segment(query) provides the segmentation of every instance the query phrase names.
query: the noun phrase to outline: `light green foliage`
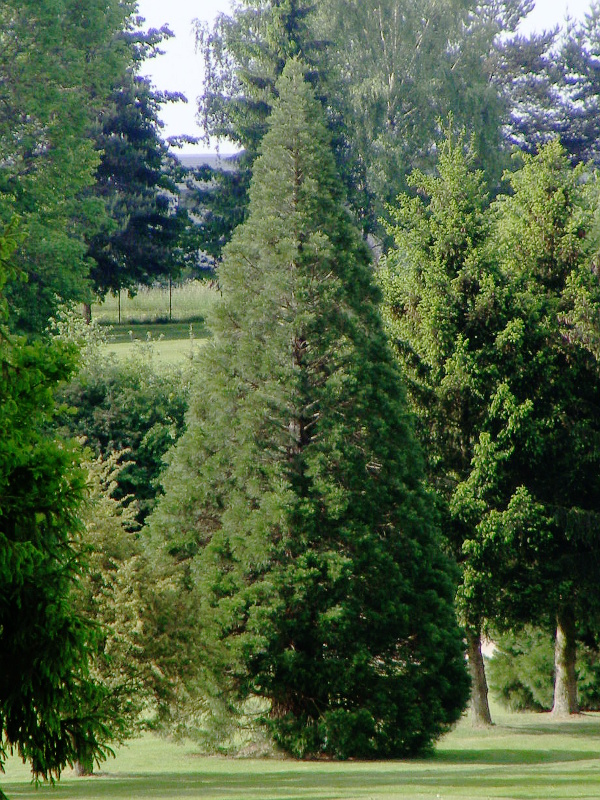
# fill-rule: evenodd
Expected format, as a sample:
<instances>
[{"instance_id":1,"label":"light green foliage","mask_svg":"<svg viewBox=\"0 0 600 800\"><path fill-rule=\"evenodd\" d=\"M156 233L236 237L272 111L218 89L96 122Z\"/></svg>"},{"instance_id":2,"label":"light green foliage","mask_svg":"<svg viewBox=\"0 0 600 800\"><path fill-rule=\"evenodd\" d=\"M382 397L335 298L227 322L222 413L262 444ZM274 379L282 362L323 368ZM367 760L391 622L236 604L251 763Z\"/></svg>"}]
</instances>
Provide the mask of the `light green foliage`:
<instances>
[{"instance_id":1,"label":"light green foliage","mask_svg":"<svg viewBox=\"0 0 600 800\"><path fill-rule=\"evenodd\" d=\"M597 410L600 399L600 372L597 359L599 335L600 291L596 273L598 193L596 179L581 167L573 169L556 141L543 148L536 157L527 157L522 167L510 176L513 192L495 202L493 241L507 285L508 322L496 339L501 376L491 397L485 431L475 451L472 471L457 497L455 510L467 524L476 525L476 534L467 546L473 570L468 576L469 591L488 591L488 601L496 604L498 624L535 619L550 622L563 609L588 624L597 617L595 564L599 523L600 433Z\"/></svg>"},{"instance_id":2,"label":"light green foliage","mask_svg":"<svg viewBox=\"0 0 600 800\"><path fill-rule=\"evenodd\" d=\"M486 192L482 173L473 169L474 156L461 135L457 137L450 126L440 148L436 175L429 176L417 171L408 179L418 196L400 195L396 208L390 208L392 223L387 227L396 244L383 261L378 274L384 295L383 312L388 332L406 376L411 403L417 415L419 432L428 458L428 473L443 503L446 537L458 560L464 562L463 543L474 520L463 521L453 510L457 492L471 473L473 459L486 420L489 396L498 378L495 335L503 318L503 283L488 247L489 229ZM468 622L478 628L485 611L471 599L462 609Z\"/></svg>"},{"instance_id":3,"label":"light green foliage","mask_svg":"<svg viewBox=\"0 0 600 800\"><path fill-rule=\"evenodd\" d=\"M184 370L165 367L159 370L143 349L131 351L124 360L118 361L96 347L86 365L71 382L61 388L59 398L66 406L59 420L63 431L71 436L84 437L95 456L102 456L107 459L114 453L128 452L127 462L118 473L116 498L122 500L128 496L134 497L137 504L137 519L141 524L154 505L156 496L159 492L158 479L164 465L165 454L183 431L189 379Z\"/></svg>"},{"instance_id":4,"label":"light green foliage","mask_svg":"<svg viewBox=\"0 0 600 800\"><path fill-rule=\"evenodd\" d=\"M516 711L530 710L549 711L553 706L554 673L554 636L543 630L530 626L526 626L521 630L500 635L497 646L489 662L488 669L490 685L493 693L505 706ZM600 663L597 649L579 645L577 672L579 704L582 711L598 710L600 699Z\"/></svg>"},{"instance_id":5,"label":"light green foliage","mask_svg":"<svg viewBox=\"0 0 600 800\"><path fill-rule=\"evenodd\" d=\"M23 237L15 262L28 281L11 286L12 326L41 332L60 298L65 301L86 298L88 267L84 237L97 229L103 218L102 204L86 191L92 185L99 159L91 134L98 115L103 109L113 83L131 57L122 33L134 8L134 0L84 0L8 0L0 7L0 80L3 88L0 115L0 222L6 223L17 212L22 218Z\"/></svg>"},{"instance_id":6,"label":"light green foliage","mask_svg":"<svg viewBox=\"0 0 600 800\"><path fill-rule=\"evenodd\" d=\"M510 25L496 3L474 3L469 0L426 0L417 4L406 0L354 0L350 2L319 3L317 25L330 45L328 55L332 74L339 81L331 93L334 106L343 119L351 151L362 170L368 193L378 199L378 212L385 201L392 201L400 189L406 189L405 178L414 168L431 169L435 140L439 133L439 120L453 112L459 124L475 136L478 153L490 178L497 180L502 146L500 126L504 111L498 87L491 81L487 70L493 58L494 40L501 30L508 32Z\"/></svg>"},{"instance_id":7,"label":"light green foliage","mask_svg":"<svg viewBox=\"0 0 600 800\"><path fill-rule=\"evenodd\" d=\"M491 186L496 187L508 158L504 130L514 122L510 113L519 100L510 91L518 83L522 97L521 72L523 60L533 48L539 59L529 58L537 80L540 66L539 48L511 38L530 5L529 0L477 1L468 0L362 0L336 0L318 1L278 0L272 3L242 0L229 15L219 16L212 30L200 29L200 40L208 78L199 106L205 130L212 136L225 137L242 145L251 164L266 126L266 117L274 98L273 84L287 57L299 54L310 66L310 78L323 105L333 136L337 163L351 205L364 231L381 233L377 219L382 210L406 186L405 177L415 168L431 171L435 159L435 142L439 135L439 121L451 113L476 141L479 161ZM232 196L219 192L208 198L214 230L213 247L224 233L222 222L230 209L240 221L245 202L239 184L228 183Z\"/></svg>"},{"instance_id":8,"label":"light green foliage","mask_svg":"<svg viewBox=\"0 0 600 800\"><path fill-rule=\"evenodd\" d=\"M106 698L103 708L104 719L118 741L123 742L141 729L151 719L154 708L154 692L163 677L158 667L147 654L152 651L147 628L153 629L148 617L147 591L156 579L142 556L137 536L136 507L131 497L117 500L118 480L126 453L112 453L105 460L100 457L86 462L88 497L82 512L84 527L82 538L87 554L85 573L79 582L74 600L80 614L98 626L99 638L93 653L90 672L95 681L106 689ZM85 748L77 754L79 762L91 773L93 765L93 753Z\"/></svg>"},{"instance_id":9,"label":"light green foliage","mask_svg":"<svg viewBox=\"0 0 600 800\"><path fill-rule=\"evenodd\" d=\"M186 432L175 449L165 480L166 495L151 519L150 532L156 545L182 563L182 577L197 606L197 634L203 665L234 703L255 696L269 700L267 723L279 743L294 755L385 756L421 752L460 715L468 690L461 644L451 605L453 588L448 564L440 552L400 376L385 339L366 249L345 212L320 105L315 101L298 62L291 61L277 86L279 95L254 173L248 221L236 231L218 274L223 296L211 324L216 338L202 350Z\"/></svg>"}]
</instances>

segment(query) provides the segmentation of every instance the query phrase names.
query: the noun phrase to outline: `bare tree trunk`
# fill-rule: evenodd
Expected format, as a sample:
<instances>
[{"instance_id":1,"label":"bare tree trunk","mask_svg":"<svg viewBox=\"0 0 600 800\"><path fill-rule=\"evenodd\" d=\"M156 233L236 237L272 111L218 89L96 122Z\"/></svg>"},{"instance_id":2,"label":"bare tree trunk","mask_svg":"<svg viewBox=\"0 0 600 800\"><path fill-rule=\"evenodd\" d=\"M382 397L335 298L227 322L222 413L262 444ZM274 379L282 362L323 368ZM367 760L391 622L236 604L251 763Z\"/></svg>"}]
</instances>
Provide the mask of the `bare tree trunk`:
<instances>
[{"instance_id":1,"label":"bare tree trunk","mask_svg":"<svg viewBox=\"0 0 600 800\"><path fill-rule=\"evenodd\" d=\"M82 311L84 320L87 324L91 324L92 317L91 304L84 301Z\"/></svg>"},{"instance_id":2,"label":"bare tree trunk","mask_svg":"<svg viewBox=\"0 0 600 800\"><path fill-rule=\"evenodd\" d=\"M556 716L566 716L579 713L579 709L577 697L575 616L572 606L566 605L560 607L557 613L557 624L555 644L555 676L554 699L552 714Z\"/></svg>"},{"instance_id":3,"label":"bare tree trunk","mask_svg":"<svg viewBox=\"0 0 600 800\"><path fill-rule=\"evenodd\" d=\"M467 639L469 667L472 682L470 711L472 724L479 727L492 725L488 699L488 687L485 672L485 668L481 646L481 635L479 630L469 627L467 631Z\"/></svg>"}]
</instances>

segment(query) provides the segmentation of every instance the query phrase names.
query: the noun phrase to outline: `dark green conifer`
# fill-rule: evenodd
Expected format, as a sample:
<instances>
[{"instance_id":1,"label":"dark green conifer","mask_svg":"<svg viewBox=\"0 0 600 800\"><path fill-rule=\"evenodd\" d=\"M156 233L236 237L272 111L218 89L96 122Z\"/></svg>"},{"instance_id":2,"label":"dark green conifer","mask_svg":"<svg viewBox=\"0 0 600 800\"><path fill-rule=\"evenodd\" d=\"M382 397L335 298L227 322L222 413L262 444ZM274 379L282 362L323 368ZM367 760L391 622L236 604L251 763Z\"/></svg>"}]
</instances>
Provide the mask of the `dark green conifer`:
<instances>
[{"instance_id":1,"label":"dark green conifer","mask_svg":"<svg viewBox=\"0 0 600 800\"><path fill-rule=\"evenodd\" d=\"M254 170L248 217L226 249L219 276L224 295L213 323L215 341L204 350L186 432L175 450L165 481L166 495L151 520L151 534L183 564L186 584L196 596L197 616L206 668L219 678L221 692L237 701L258 696L266 701L265 721L283 748L296 755L325 753L338 757L393 756L421 752L460 715L469 693L462 644L452 607L453 589L450 566L439 548L431 501L423 487L423 466L396 361L388 347L378 311L379 294L372 280L367 250L346 211L321 110L297 60L291 60L278 83L278 99Z\"/></svg>"}]
</instances>

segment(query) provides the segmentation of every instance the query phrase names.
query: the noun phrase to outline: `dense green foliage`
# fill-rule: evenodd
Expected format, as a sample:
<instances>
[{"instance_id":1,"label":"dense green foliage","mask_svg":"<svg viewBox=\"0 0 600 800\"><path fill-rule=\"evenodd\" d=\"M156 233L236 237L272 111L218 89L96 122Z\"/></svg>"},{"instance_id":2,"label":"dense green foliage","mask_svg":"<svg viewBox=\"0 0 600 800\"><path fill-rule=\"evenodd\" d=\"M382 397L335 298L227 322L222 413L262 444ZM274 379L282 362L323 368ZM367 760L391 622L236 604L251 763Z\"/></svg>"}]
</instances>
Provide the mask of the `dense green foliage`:
<instances>
[{"instance_id":1,"label":"dense green foliage","mask_svg":"<svg viewBox=\"0 0 600 800\"><path fill-rule=\"evenodd\" d=\"M417 196L399 195L396 206L388 208L392 223L387 226L395 245L380 264L379 279L384 292L383 312L388 332L407 380L410 403L417 416L419 435L427 457L428 477L437 491L447 544L461 567L465 564L464 542L474 533L454 509L454 501L463 481L469 477L476 447L486 421L489 398L498 377L495 337L503 322L503 282L488 247L490 226L487 212L488 204L482 172L473 169L474 153L466 150L463 136L456 137L451 128L440 147L436 174L428 176L418 171L409 176L409 184L417 190ZM475 593L461 593L458 608L466 628L470 667L473 677L472 712L482 725L490 720L484 676L480 645L480 635L488 610Z\"/></svg>"},{"instance_id":2,"label":"dense green foliage","mask_svg":"<svg viewBox=\"0 0 600 800\"><path fill-rule=\"evenodd\" d=\"M439 546L402 383L381 325L367 251L347 216L321 111L297 61L291 61L278 84L279 97L254 172L248 221L237 230L218 273L224 297L212 322L216 340L202 351L186 432L177 445L164 481L166 492L150 522L155 544L182 562L182 577L197 603L197 624L206 667L234 702L257 696L269 702L265 722L284 749L297 755L327 754L339 757L400 755L421 752L462 713L468 688L459 630L453 617L451 572Z\"/></svg>"},{"instance_id":3,"label":"dense green foliage","mask_svg":"<svg viewBox=\"0 0 600 800\"><path fill-rule=\"evenodd\" d=\"M240 221L247 200L239 185L247 181L275 94L273 84L287 56L300 54L310 65L310 77L323 106L333 137L336 160L352 208L363 231L382 233L377 220L386 202L393 201L399 191L406 189L406 176L417 167L429 172L434 166L440 121L450 114L474 138L479 166L483 168L487 183L496 191L512 144L531 149L556 127L559 108L557 84L564 91L563 73L551 51L555 35L524 37L515 35L518 24L532 7L527 0L476 3L471 0L427 0L416 5L406 0L374 0L367 2L278 0L272 3L255 0L243 0L228 14L219 15L213 27L199 28L199 44L205 60L206 81L199 102L200 118L207 135L235 142L244 149L238 182L233 184L230 176L222 175L223 190L205 198L212 221L205 234L214 253L231 232L231 219ZM544 127L540 134L534 127L542 119Z\"/></svg>"},{"instance_id":4,"label":"dense green foliage","mask_svg":"<svg viewBox=\"0 0 600 800\"><path fill-rule=\"evenodd\" d=\"M600 295L595 264L598 194L595 180L581 166L573 170L561 145L552 142L508 176L513 194L500 195L488 211L481 175L469 171L461 140L442 144L436 177L416 173L411 181L418 191L418 198L401 197L390 228L397 243L381 269L388 329L408 378L409 394L419 419L419 428L429 459L429 474L447 505L444 518L447 537L464 569L459 603L468 625L478 629L487 617L501 627L532 621L551 627L555 620L568 641L569 680L574 687L575 621L594 630L598 623L594 567L597 558L599 437L597 412L600 387L598 361Z\"/></svg>"},{"instance_id":5,"label":"dense green foliage","mask_svg":"<svg viewBox=\"0 0 600 800\"><path fill-rule=\"evenodd\" d=\"M554 689L554 636L546 631L526 625L522 630L503 634L497 638L497 647L488 665L490 687L495 696L511 710L520 711L526 710L547 711L552 710ZM597 650L580 645L578 649L577 679L580 710L585 711L597 710L600 706L600 662Z\"/></svg>"},{"instance_id":6,"label":"dense green foliage","mask_svg":"<svg viewBox=\"0 0 600 800\"><path fill-rule=\"evenodd\" d=\"M600 293L594 262L596 239L597 188L594 179L583 180L583 168L571 169L559 144L552 142L510 176L514 194L499 198L494 207L495 221L494 248L510 289L510 318L495 342L502 357L502 375L489 407L488 429L478 442L472 472L463 489L460 507L465 519L481 520L474 550L482 558L488 546L493 551L502 539L513 555L501 562L511 567L519 563L525 572L512 584L503 584L508 616L528 607L528 613L555 608L562 598L576 604L586 616L595 606L587 587L593 579L591 563L598 517L599 437L597 409L600 398L600 372L598 364ZM524 593L521 581L527 572L529 590Z\"/></svg>"},{"instance_id":7,"label":"dense green foliage","mask_svg":"<svg viewBox=\"0 0 600 800\"><path fill-rule=\"evenodd\" d=\"M430 176L415 170L408 183L417 190L417 196L399 195L396 206L388 208L391 219L388 230L394 239L394 246L381 262L378 274L384 295L383 311L389 335L403 368L412 405L417 415L419 432L428 460L430 479L446 504L446 535L459 558L465 531L463 525L451 512L452 500L457 489L470 473L473 455L486 416L488 396L497 378L495 336L502 319L503 282L489 251L488 201L482 173L473 169L474 154L465 151L464 138L450 130L441 145L436 175Z\"/></svg>"},{"instance_id":8,"label":"dense green foliage","mask_svg":"<svg viewBox=\"0 0 600 800\"><path fill-rule=\"evenodd\" d=\"M156 496L160 490L158 479L163 468L165 455L181 434L187 405L187 380L181 370L157 370L141 349L123 361L118 361L97 350L84 368L67 384L62 387L58 399L67 406L60 418L61 429L69 436L83 437L95 456L107 459L114 453L124 456L126 462L116 476L115 500L121 500L129 496L134 497L137 505L136 517L139 523L143 522L154 505Z\"/></svg>"},{"instance_id":9,"label":"dense green foliage","mask_svg":"<svg viewBox=\"0 0 600 800\"><path fill-rule=\"evenodd\" d=\"M43 346L10 336L6 330L7 306L3 294L0 299L3 320L0 336L0 590L1 672L0 690L1 764L13 748L32 765L34 773L46 777L56 775L84 749L93 757L102 757L105 752L104 744L111 734L104 724L103 693L88 676L88 655L95 642L94 628L73 608L72 599L82 568L81 524L78 510L85 494L85 476L78 463L79 455L71 442L55 438L48 430L55 414L54 392L58 384L69 377L76 363L75 349L57 343ZM6 232L0 240L0 287L2 291L11 272L6 261L17 242Z\"/></svg>"},{"instance_id":10,"label":"dense green foliage","mask_svg":"<svg viewBox=\"0 0 600 800\"><path fill-rule=\"evenodd\" d=\"M188 262L195 264L197 245L194 227L186 211L178 202L179 191L177 181L183 179L174 157L161 137L158 115L161 103L177 101L178 97L160 94L153 89L148 80L137 76L140 63L134 63L127 70L109 98L110 110L104 115L101 128L96 137L96 147L101 153L93 194L103 200L108 216L107 225L91 239L88 254L93 260L91 278L95 293L102 298L109 290L114 293L124 288L132 292L141 284L146 285L163 276L176 277ZM149 43L147 35L141 39L145 45L140 56L144 56L149 48L156 48L164 36L156 34Z\"/></svg>"}]
</instances>

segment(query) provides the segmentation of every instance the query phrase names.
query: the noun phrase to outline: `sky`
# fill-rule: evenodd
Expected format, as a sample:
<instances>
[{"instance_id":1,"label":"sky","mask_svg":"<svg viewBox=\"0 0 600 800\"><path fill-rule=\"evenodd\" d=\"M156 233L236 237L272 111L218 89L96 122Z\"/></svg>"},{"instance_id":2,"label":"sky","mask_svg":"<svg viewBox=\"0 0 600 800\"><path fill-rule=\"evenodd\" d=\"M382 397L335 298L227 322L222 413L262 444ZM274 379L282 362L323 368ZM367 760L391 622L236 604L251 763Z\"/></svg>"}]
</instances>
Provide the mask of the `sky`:
<instances>
[{"instance_id":1,"label":"sky","mask_svg":"<svg viewBox=\"0 0 600 800\"><path fill-rule=\"evenodd\" d=\"M176 36L164 45L165 54L146 63L143 73L149 75L157 89L182 92L187 98L187 103L170 104L162 108L162 118L165 125L163 132L164 137L186 134L197 136L202 133L195 119L196 104L195 100L202 90L202 61L195 51L195 42L192 25L194 19L212 22L218 12L230 12L230 0L146 0L138 0L138 12L146 20L145 27L160 27L167 23ZM536 0L535 7L525 22L522 32L539 31L564 23L567 14L574 19L582 19L589 9L591 0ZM215 152L217 146L215 142L194 146L186 145L181 152ZM218 147L221 153L233 152L234 147L222 142Z\"/></svg>"}]
</instances>

